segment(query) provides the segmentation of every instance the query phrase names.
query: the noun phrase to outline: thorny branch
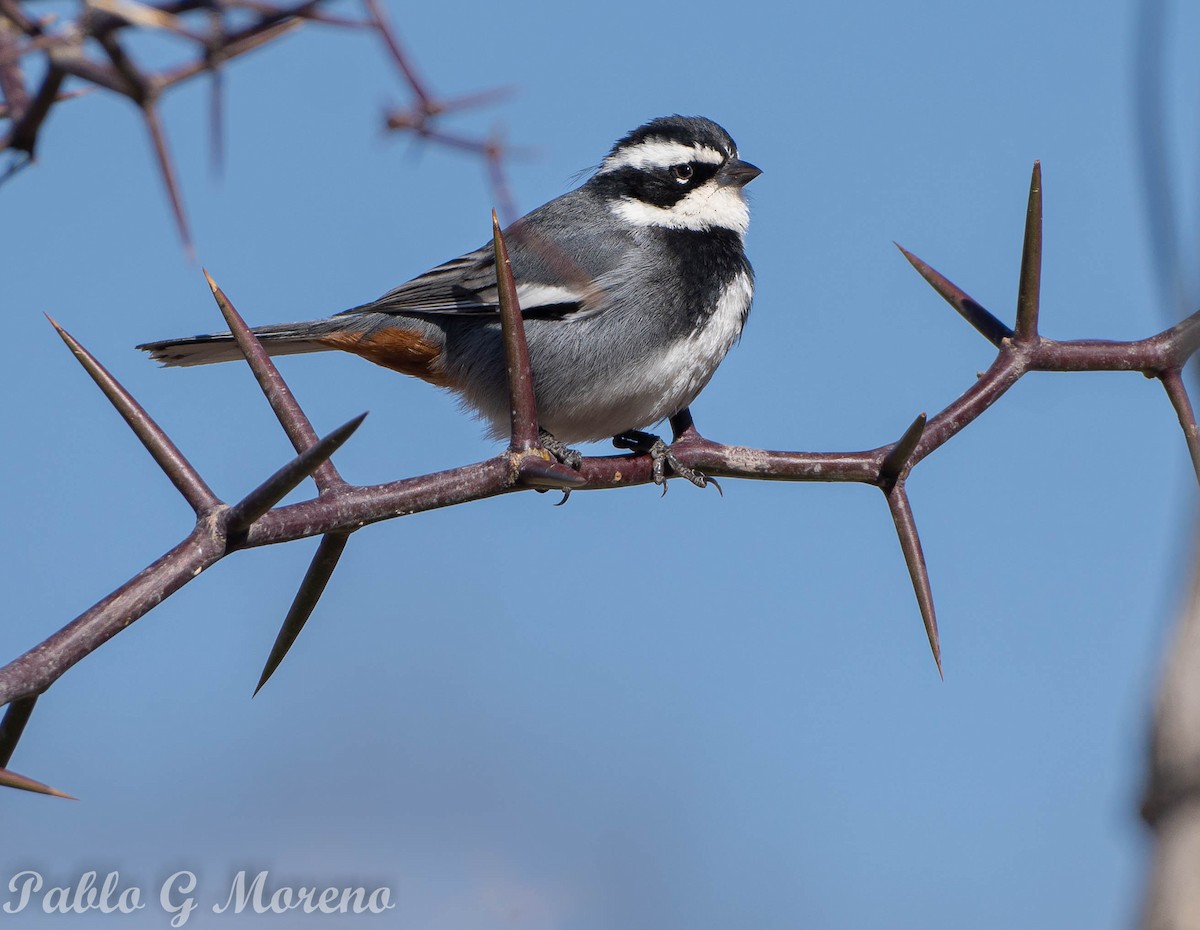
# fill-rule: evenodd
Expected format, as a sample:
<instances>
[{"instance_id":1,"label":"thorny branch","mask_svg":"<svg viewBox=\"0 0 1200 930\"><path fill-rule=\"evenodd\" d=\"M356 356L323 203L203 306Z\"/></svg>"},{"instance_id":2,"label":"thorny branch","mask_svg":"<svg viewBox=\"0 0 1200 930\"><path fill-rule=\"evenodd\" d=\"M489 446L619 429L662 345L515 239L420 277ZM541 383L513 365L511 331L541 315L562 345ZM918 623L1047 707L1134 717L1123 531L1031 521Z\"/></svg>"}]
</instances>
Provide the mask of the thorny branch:
<instances>
[{"instance_id":1,"label":"thorny branch","mask_svg":"<svg viewBox=\"0 0 1200 930\"><path fill-rule=\"evenodd\" d=\"M30 13L28 0L0 0L0 118L9 124L0 137L0 152L12 153L8 168L0 171L0 182L32 162L47 118L57 105L94 89L130 99L141 113L183 245L191 253L191 239L180 188L158 107L162 93L207 71L211 76L210 130L215 166L222 160L223 66L226 62L276 41L307 22L376 33L415 100L408 108L392 108L383 116L389 130L407 132L438 145L467 151L482 158L497 202L506 221L516 218L503 164L513 152L495 132L482 138L445 132L437 123L446 114L485 105L508 93L503 87L453 99L438 98L421 76L375 0L363 0L366 16L361 19L327 13L332 0L308 0L294 5L256 0L165 0L156 6L136 0L85 0L83 14L64 24ZM179 63L153 73L141 69L129 51L127 40L146 30L164 31L181 39L187 54ZM62 91L64 83L83 83L83 87Z\"/></svg>"},{"instance_id":2,"label":"thorny branch","mask_svg":"<svg viewBox=\"0 0 1200 930\"><path fill-rule=\"evenodd\" d=\"M257 685L259 690L276 670L312 612L353 532L371 523L527 489L599 490L644 484L653 480L650 454L585 457L577 472L555 462L539 444L536 406L513 277L500 227L493 215L497 275L512 405L512 441L506 450L491 459L437 473L370 486L347 484L329 458L363 420L361 415L321 440L268 356L219 287L209 278L211 290L266 397L298 455L237 504L223 504L150 416L76 340L59 328L62 338L195 511L196 526L174 549L53 635L0 670L0 704L9 706L0 728L0 765L6 765L38 696L79 661L217 561L236 551L319 535L324 537L289 611ZM914 466L977 418L1029 371L1134 371L1161 381L1176 411L1200 480L1200 432L1180 372L1200 345L1200 312L1156 336L1134 341L1050 340L1038 331L1042 217L1040 165L1035 163L1029 195L1015 328L1007 326L966 293L908 251L902 253L941 296L997 348L996 361L953 402L928 420L920 414L897 441L867 451L834 453L761 450L719 443L700 436L687 410L672 418L673 450L679 461L710 476L785 481L847 481L873 485L883 491L893 518L939 674L941 662L936 618L928 573L905 484ZM311 474L318 496L300 503L276 507L282 497ZM52 789L0 767L0 784L55 793Z\"/></svg>"}]
</instances>

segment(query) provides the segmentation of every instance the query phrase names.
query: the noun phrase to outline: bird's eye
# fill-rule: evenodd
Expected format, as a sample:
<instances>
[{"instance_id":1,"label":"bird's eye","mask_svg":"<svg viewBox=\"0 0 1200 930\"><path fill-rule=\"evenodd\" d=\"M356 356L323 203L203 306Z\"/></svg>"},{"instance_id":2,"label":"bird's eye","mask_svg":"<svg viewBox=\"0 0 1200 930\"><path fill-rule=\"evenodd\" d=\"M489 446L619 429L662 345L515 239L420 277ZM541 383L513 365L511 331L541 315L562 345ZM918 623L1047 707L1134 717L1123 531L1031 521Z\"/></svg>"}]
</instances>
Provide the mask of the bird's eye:
<instances>
[{"instance_id":1,"label":"bird's eye","mask_svg":"<svg viewBox=\"0 0 1200 930\"><path fill-rule=\"evenodd\" d=\"M671 166L671 173L677 182L683 184L687 183L693 177L693 167L688 162Z\"/></svg>"}]
</instances>

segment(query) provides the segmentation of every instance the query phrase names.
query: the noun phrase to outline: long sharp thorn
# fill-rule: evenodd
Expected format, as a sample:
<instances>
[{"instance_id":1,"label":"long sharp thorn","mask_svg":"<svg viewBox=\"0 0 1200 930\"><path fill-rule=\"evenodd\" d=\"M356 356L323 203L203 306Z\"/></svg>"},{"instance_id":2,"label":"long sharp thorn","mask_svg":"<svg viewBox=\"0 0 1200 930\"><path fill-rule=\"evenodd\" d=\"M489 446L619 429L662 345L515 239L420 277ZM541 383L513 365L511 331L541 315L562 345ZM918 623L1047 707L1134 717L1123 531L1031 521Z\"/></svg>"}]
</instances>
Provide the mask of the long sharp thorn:
<instances>
[{"instance_id":1,"label":"long sharp thorn","mask_svg":"<svg viewBox=\"0 0 1200 930\"><path fill-rule=\"evenodd\" d=\"M1000 347L1002 341L1014 335L1012 330L966 293L926 263L897 243L894 243L918 273L971 325L995 346Z\"/></svg>"},{"instance_id":2,"label":"long sharp thorn","mask_svg":"<svg viewBox=\"0 0 1200 930\"><path fill-rule=\"evenodd\" d=\"M940 642L933 599L923 552L910 505L903 484L898 482L886 495L887 500L916 596L927 636L940 677L944 678L940 650Z\"/></svg>"},{"instance_id":3,"label":"long sharp thorn","mask_svg":"<svg viewBox=\"0 0 1200 930\"><path fill-rule=\"evenodd\" d=\"M142 112L171 205L179 234L189 260L195 261L194 249L172 162L156 107L150 101L144 101L141 106Z\"/></svg>"},{"instance_id":4,"label":"long sharp thorn","mask_svg":"<svg viewBox=\"0 0 1200 930\"><path fill-rule=\"evenodd\" d=\"M0 724L0 767L7 766L32 712L38 696L34 695L29 697L16 700L9 705Z\"/></svg>"},{"instance_id":5,"label":"long sharp thorn","mask_svg":"<svg viewBox=\"0 0 1200 930\"><path fill-rule=\"evenodd\" d=\"M1171 369L1161 374L1160 379L1175 410L1186 441L1198 482L1200 482L1200 434L1194 410L1190 401L1180 369Z\"/></svg>"},{"instance_id":6,"label":"long sharp thorn","mask_svg":"<svg viewBox=\"0 0 1200 930\"><path fill-rule=\"evenodd\" d=\"M280 665L314 610L344 550L349 538L349 533L329 533L323 537L273 645L254 692L254 696L260 691Z\"/></svg>"},{"instance_id":7,"label":"long sharp thorn","mask_svg":"<svg viewBox=\"0 0 1200 930\"><path fill-rule=\"evenodd\" d=\"M198 515L209 512L221 503L195 469L163 431L124 387L72 336L52 318L46 317L80 363L130 427L159 466Z\"/></svg>"},{"instance_id":8,"label":"long sharp thorn","mask_svg":"<svg viewBox=\"0 0 1200 930\"><path fill-rule=\"evenodd\" d=\"M37 781L4 768L0 768L0 786L9 787L70 800L77 800L77 798Z\"/></svg>"},{"instance_id":9,"label":"long sharp thorn","mask_svg":"<svg viewBox=\"0 0 1200 930\"><path fill-rule=\"evenodd\" d=\"M517 296L516 286L507 249L496 212L492 211L493 240L501 322L504 342L511 410L511 450L524 451L536 447L538 442L538 428L535 397L523 321Z\"/></svg>"},{"instance_id":10,"label":"long sharp thorn","mask_svg":"<svg viewBox=\"0 0 1200 930\"><path fill-rule=\"evenodd\" d=\"M317 435L310 422L266 351L229 299L207 271L202 270L220 310L252 372L272 409L296 451L302 452L317 443ZM343 481L331 462L325 462L313 474L318 487L322 491L344 485Z\"/></svg>"},{"instance_id":11,"label":"long sharp thorn","mask_svg":"<svg viewBox=\"0 0 1200 930\"><path fill-rule=\"evenodd\" d=\"M1031 179L1023 244L1018 293L1017 318L1015 332L1017 341L1029 341L1037 338L1040 300L1040 286L1042 255L1042 182L1040 161L1035 161Z\"/></svg>"},{"instance_id":12,"label":"long sharp thorn","mask_svg":"<svg viewBox=\"0 0 1200 930\"><path fill-rule=\"evenodd\" d=\"M581 487L587 484L587 479L581 474L566 466L531 457L520 463L520 475L523 483L533 487L567 490Z\"/></svg>"},{"instance_id":13,"label":"long sharp thorn","mask_svg":"<svg viewBox=\"0 0 1200 930\"><path fill-rule=\"evenodd\" d=\"M340 448L364 420L367 414L363 413L332 432L313 446L298 455L240 501L229 509L226 526L227 535L234 536L246 531L251 524L270 509L314 471L319 465Z\"/></svg>"},{"instance_id":14,"label":"long sharp thorn","mask_svg":"<svg viewBox=\"0 0 1200 930\"><path fill-rule=\"evenodd\" d=\"M928 419L923 411L912 423L886 456L880 468L880 484L886 491L895 485L901 473L907 465L923 434Z\"/></svg>"},{"instance_id":15,"label":"long sharp thorn","mask_svg":"<svg viewBox=\"0 0 1200 930\"><path fill-rule=\"evenodd\" d=\"M209 103L210 161L212 171L215 176L220 177L224 175L225 147L224 129L225 125L224 108L225 92L224 72L218 61L212 60Z\"/></svg>"}]
</instances>

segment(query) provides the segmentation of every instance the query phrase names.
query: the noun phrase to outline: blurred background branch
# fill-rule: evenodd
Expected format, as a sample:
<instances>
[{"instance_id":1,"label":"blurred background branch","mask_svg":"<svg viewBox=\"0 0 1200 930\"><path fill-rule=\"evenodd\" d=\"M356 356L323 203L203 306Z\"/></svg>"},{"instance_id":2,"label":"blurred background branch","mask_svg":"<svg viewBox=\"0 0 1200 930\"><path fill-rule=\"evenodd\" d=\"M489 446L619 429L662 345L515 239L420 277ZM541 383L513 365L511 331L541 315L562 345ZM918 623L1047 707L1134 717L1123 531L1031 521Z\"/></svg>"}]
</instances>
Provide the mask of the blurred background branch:
<instances>
[{"instance_id":1,"label":"blurred background branch","mask_svg":"<svg viewBox=\"0 0 1200 930\"><path fill-rule=\"evenodd\" d=\"M1192 579L1164 655L1150 738L1148 768L1141 812L1155 837L1141 923L1144 930L1186 930L1200 925L1200 537L1192 537ZM1179 130L1170 117L1172 48L1168 40L1175 11L1170 0L1140 0L1137 18L1137 41L1134 72L1137 133L1151 256L1162 307L1169 313L1200 305L1200 212L1190 207L1185 184L1171 156L1172 143ZM1191 181L1197 180L1196 123L1189 128ZM1196 384L1197 368L1190 367L1190 380ZM1192 102L1200 97L1193 87Z\"/></svg>"},{"instance_id":2,"label":"blurred background branch","mask_svg":"<svg viewBox=\"0 0 1200 930\"><path fill-rule=\"evenodd\" d=\"M375 33L413 97L410 106L387 110L384 125L393 132L407 132L432 143L472 152L484 161L502 217L516 218L503 164L510 151L497 131L483 138L447 133L438 126L439 116L492 104L509 92L502 87L452 99L438 97L420 75L376 0L364 0L365 16L358 18L328 13L328 0L309 0L293 5L247 0L173 0L155 5L133 0L86 0L78 17L63 21L36 14L31 0L0 0L0 118L9 124L0 141L0 153L9 152L9 166L0 173L0 181L33 162L44 125L60 104L93 90L126 97L138 108L148 133L181 241L189 252L194 248L176 170L158 111L158 101L166 91L205 74L210 76L210 136L215 167L223 160L224 63L275 43L307 23ZM140 32L162 31L182 41L177 61L153 70L141 67L125 47Z\"/></svg>"}]
</instances>

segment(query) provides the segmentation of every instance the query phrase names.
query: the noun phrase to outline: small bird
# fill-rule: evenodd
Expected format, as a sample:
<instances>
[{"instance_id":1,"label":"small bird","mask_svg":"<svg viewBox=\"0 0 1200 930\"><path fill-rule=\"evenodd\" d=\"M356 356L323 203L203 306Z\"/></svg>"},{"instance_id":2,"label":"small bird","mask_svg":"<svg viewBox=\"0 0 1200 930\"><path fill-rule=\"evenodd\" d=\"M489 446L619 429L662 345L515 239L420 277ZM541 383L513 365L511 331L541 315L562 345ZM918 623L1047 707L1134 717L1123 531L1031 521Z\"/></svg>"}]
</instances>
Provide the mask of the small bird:
<instances>
[{"instance_id":1,"label":"small bird","mask_svg":"<svg viewBox=\"0 0 1200 930\"><path fill-rule=\"evenodd\" d=\"M655 455L655 478L661 484L665 465L703 487L704 478L678 464L665 444L640 430L687 410L742 332L752 301L753 271L743 249L749 214L742 188L762 172L740 158L734 140L709 118L674 116L653 119L619 139L585 184L528 213L505 231L524 323L544 444L564 462L579 463L569 444L606 439ZM489 423L494 437L507 434L510 409L499 318L494 252L491 243L438 266L372 301L323 320L258 327L253 330L271 356L338 349L450 390ZM187 366L242 359L230 333L218 333L138 345L166 366Z\"/></svg>"}]
</instances>

